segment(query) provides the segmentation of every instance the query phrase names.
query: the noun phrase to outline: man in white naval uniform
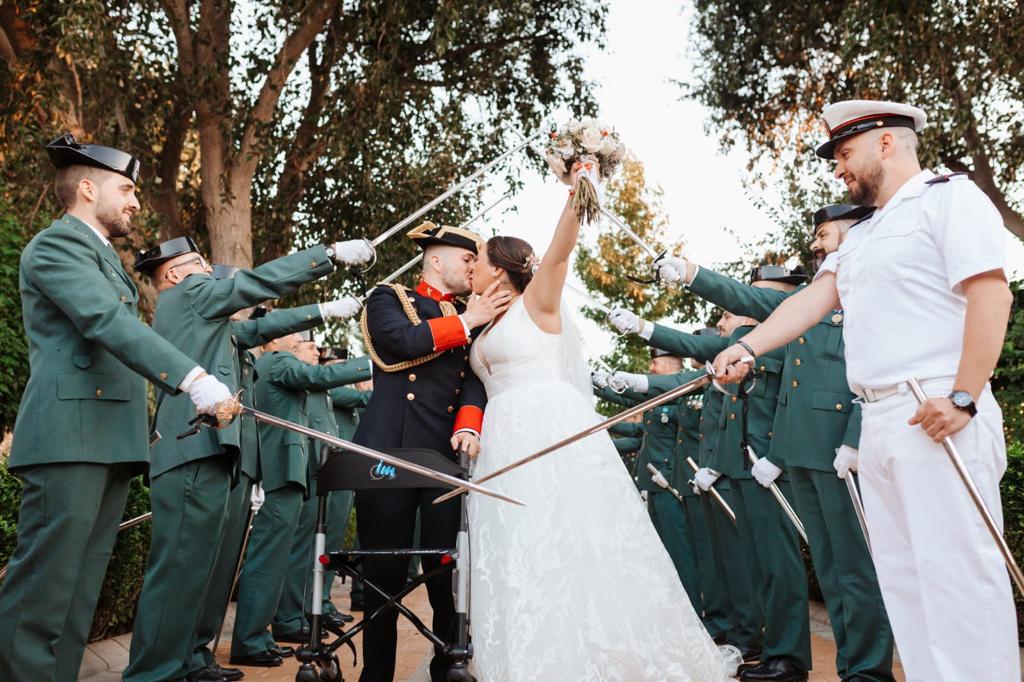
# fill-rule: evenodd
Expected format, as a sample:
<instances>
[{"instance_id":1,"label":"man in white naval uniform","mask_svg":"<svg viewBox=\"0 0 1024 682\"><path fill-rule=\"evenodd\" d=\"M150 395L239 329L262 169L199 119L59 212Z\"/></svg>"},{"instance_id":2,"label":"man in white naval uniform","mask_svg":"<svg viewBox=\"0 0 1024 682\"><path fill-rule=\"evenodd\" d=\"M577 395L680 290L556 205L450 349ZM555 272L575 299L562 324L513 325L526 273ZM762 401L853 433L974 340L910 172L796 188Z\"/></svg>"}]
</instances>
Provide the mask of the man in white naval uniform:
<instances>
[{"instance_id":1,"label":"man in white naval uniform","mask_svg":"<svg viewBox=\"0 0 1024 682\"><path fill-rule=\"evenodd\" d=\"M926 123L924 111L904 104L858 100L829 105L823 115L831 138L817 150L819 157L836 160L835 176L844 181L854 203L878 206L872 217L853 227L843 245L825 260L812 284L783 303L766 322L716 358L715 369L726 381L736 381L748 372L746 356L761 354L789 342L835 307L846 309L843 332L849 385L864 402L858 469L879 583L908 680L934 682L1016 682L1020 680L1016 619L1009 578L1001 555L940 443L951 435L995 520L1003 527L999 483L1007 464L1001 414L988 383L1001 351L1012 300L1004 268L1004 226L995 205L964 175L938 176L919 167L916 132ZM919 407L905 382L917 378L930 399ZM671 260L660 268L671 278L679 272Z\"/></svg>"}]
</instances>

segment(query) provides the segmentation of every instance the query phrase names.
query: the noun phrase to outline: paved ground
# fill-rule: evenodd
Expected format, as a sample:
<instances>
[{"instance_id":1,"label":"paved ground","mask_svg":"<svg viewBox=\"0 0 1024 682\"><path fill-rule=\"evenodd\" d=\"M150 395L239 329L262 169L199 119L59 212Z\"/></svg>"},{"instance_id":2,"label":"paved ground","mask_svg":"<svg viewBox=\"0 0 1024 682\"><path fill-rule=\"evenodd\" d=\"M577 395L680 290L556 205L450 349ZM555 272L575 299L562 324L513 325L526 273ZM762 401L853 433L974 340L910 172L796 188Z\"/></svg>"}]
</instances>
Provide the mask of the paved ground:
<instances>
[{"instance_id":1,"label":"paved ground","mask_svg":"<svg viewBox=\"0 0 1024 682\"><path fill-rule=\"evenodd\" d=\"M121 677L120 673L127 664L130 634L92 644L87 651L79 679L85 682L119 682ZM429 682L426 667L431 647L405 619L399 618L399 652L395 679L410 682ZM814 669L810 677L811 682L832 682L839 679L834 672L835 648L824 607L819 604L812 604L811 611L812 642ZM286 659L284 665L278 668L243 668L246 680L257 680L261 682L290 682L294 680L297 663L292 659ZM405 603L426 622L430 622L430 607L423 587L406 598ZM346 647L339 656L345 681L358 680L359 666L354 666L350 651ZM228 657L229 641L234 615L234 604L229 612L218 654L218 660L226 665ZM349 603L347 586L336 585L332 595L336 604L343 607ZM896 677L900 682L904 680L902 669L897 666ZM359 639L357 635L356 646L359 651Z\"/></svg>"}]
</instances>

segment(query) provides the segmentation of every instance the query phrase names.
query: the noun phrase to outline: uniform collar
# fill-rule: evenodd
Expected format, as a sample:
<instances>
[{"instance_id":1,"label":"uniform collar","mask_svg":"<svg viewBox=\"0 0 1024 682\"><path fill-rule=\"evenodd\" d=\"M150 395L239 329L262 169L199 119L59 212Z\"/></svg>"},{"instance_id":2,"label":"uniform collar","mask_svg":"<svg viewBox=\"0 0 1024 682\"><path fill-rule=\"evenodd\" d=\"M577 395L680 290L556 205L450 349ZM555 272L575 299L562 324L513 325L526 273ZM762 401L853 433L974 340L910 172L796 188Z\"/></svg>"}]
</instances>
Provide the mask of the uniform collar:
<instances>
[{"instance_id":1,"label":"uniform collar","mask_svg":"<svg viewBox=\"0 0 1024 682\"><path fill-rule=\"evenodd\" d=\"M450 293L445 293L421 280L418 285L416 290L418 294L428 297L438 302L444 301L451 302L456 300L456 296Z\"/></svg>"},{"instance_id":2,"label":"uniform collar","mask_svg":"<svg viewBox=\"0 0 1024 682\"><path fill-rule=\"evenodd\" d=\"M868 219L871 223L875 223L895 206L905 200L917 197L921 195L927 187L927 181L936 176L931 170L926 169L921 171L906 181L884 206L879 209Z\"/></svg>"}]
</instances>

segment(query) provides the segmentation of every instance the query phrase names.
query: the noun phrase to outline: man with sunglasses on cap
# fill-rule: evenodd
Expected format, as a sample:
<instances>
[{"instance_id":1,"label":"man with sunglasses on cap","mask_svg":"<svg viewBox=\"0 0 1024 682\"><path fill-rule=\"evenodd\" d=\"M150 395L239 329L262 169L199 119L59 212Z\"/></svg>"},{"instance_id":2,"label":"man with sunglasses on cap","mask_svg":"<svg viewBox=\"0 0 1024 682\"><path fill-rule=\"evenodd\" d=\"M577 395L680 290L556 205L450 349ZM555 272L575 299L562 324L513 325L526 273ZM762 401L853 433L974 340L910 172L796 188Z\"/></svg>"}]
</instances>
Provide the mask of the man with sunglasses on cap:
<instances>
[{"instance_id":1,"label":"man with sunglasses on cap","mask_svg":"<svg viewBox=\"0 0 1024 682\"><path fill-rule=\"evenodd\" d=\"M826 258L811 286L787 300L745 340L749 348L728 347L715 361L715 369L725 381L738 381L748 370L743 358L782 346L803 333L831 309L844 308L843 334L849 386L863 402L858 468L872 550L879 583L908 680L948 681L977 680L1005 681L1021 679L1016 619L1011 589L1003 559L943 449L942 440L951 437L997 524L1001 524L1000 479L1007 465L1001 414L988 383L1000 354L1012 300L1004 267L1005 232L998 210L977 186L960 174L938 176L919 167L917 133L926 123L925 111L904 103L852 100L827 106L823 114L830 138L816 150L822 158L836 160L835 172L855 202L878 207L872 217L850 232L840 249ZM928 399L919 406L908 386L909 379L917 379Z\"/></svg>"},{"instance_id":2,"label":"man with sunglasses on cap","mask_svg":"<svg viewBox=\"0 0 1024 682\"><path fill-rule=\"evenodd\" d=\"M135 195L139 162L129 154L113 148L82 144L67 134L46 146L56 170L55 191L66 213L34 237L21 255L19 283L31 371L19 409L8 467L24 481L17 545L0 592L0 680L72 680L77 677L95 607L127 497L130 479L144 471L149 458L146 378L168 394L183 393L190 410L210 414L232 397L228 387L138 319L138 291L110 242L128 235L139 203Z\"/></svg>"},{"instance_id":3,"label":"man with sunglasses on cap","mask_svg":"<svg viewBox=\"0 0 1024 682\"><path fill-rule=\"evenodd\" d=\"M187 677L191 680L218 682L224 677L208 666L190 671L200 614L199 609L181 609L180 603L202 603L217 558L231 486L238 481L240 425L237 420L222 429L202 429L185 439L166 438L153 445L149 476L153 516L151 549L133 631L130 661L123 678L128 682ZM190 237L170 239L138 255L135 270L150 277L158 293L153 329L178 348L201 357L235 393L240 377L231 319L234 314L269 299L279 298L334 271L336 263L354 266L372 259L372 247L360 240L306 249L247 270L239 270L232 278L215 279L211 267ZM158 391L154 424L158 432L176 435L187 430L193 411L187 402L165 391ZM353 316L360 307L354 298L323 304L325 314L345 318Z\"/></svg>"},{"instance_id":4,"label":"man with sunglasses on cap","mask_svg":"<svg viewBox=\"0 0 1024 682\"><path fill-rule=\"evenodd\" d=\"M720 430L716 466L703 466L694 479L702 490L724 478L717 489L729 488L729 500L736 514L740 545L753 572L754 591L764 618L764 641L760 664L740 666L740 679L751 681L795 682L807 679L811 665L807 581L794 525L759 479L758 465L751 466L746 445L763 461L770 451L785 354L779 350L759 358L754 386L742 392L730 385L719 422ZM647 322L624 308L611 311L610 320L622 333L637 333L650 344L707 362L731 343L737 343L758 324L755 319L726 312L718 324L722 338L702 338ZM750 274L751 286L790 292L807 277L801 272L771 265L755 268ZM649 387L645 376L617 372L610 382L646 392ZM776 482L784 492L788 492L788 481L780 476Z\"/></svg>"},{"instance_id":5,"label":"man with sunglasses on cap","mask_svg":"<svg viewBox=\"0 0 1024 682\"><path fill-rule=\"evenodd\" d=\"M861 410L848 386L842 336L844 312L838 309L828 311L819 322L788 344L771 449L753 472L762 484L771 484L784 468L790 478L793 495L792 502L805 527L811 554L837 646L836 670L842 680L891 681L893 639L871 556L844 480L855 469L860 435ZM661 282L681 283L693 293L714 304L762 321L794 293L752 288L681 258L666 258L660 267ZM824 206L812 215L813 239L811 250L819 264L831 253L837 251L851 229L872 214L874 208L844 204Z\"/></svg>"}]
</instances>

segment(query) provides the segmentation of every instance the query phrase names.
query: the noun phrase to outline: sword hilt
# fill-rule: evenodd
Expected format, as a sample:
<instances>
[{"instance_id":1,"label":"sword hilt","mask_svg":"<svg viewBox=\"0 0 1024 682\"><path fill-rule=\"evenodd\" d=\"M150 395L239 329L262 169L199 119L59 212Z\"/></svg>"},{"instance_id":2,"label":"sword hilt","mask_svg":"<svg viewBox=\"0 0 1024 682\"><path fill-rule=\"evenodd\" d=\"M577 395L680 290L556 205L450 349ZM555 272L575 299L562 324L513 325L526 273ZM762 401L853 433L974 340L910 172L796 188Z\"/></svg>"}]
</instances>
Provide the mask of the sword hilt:
<instances>
[{"instance_id":1,"label":"sword hilt","mask_svg":"<svg viewBox=\"0 0 1024 682\"><path fill-rule=\"evenodd\" d=\"M192 428L178 435L175 439L180 440L196 434L204 427L212 428L216 428L219 422L215 416L206 414L200 414L188 422Z\"/></svg>"}]
</instances>

